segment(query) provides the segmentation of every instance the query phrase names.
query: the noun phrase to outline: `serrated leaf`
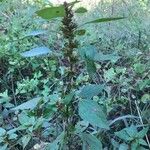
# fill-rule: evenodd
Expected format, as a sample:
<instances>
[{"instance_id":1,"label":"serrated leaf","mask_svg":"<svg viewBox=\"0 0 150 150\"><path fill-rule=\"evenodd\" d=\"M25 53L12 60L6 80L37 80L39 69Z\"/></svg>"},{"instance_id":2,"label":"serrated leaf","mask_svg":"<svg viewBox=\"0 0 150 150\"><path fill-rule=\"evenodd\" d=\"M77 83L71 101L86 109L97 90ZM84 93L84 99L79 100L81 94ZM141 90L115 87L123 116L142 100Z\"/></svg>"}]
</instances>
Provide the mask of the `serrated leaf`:
<instances>
[{"instance_id":1,"label":"serrated leaf","mask_svg":"<svg viewBox=\"0 0 150 150\"><path fill-rule=\"evenodd\" d=\"M33 98L33 99L23 103L23 104L20 105L16 107L11 109L12 110L24 110L29 109L33 110L37 105L41 99L42 98Z\"/></svg>"},{"instance_id":2,"label":"serrated leaf","mask_svg":"<svg viewBox=\"0 0 150 150\"><path fill-rule=\"evenodd\" d=\"M86 85L81 91L79 95L80 96L85 99L90 99L94 96L96 96L101 93L102 93L103 89L104 89L104 85L90 84L92 85Z\"/></svg>"},{"instance_id":3,"label":"serrated leaf","mask_svg":"<svg viewBox=\"0 0 150 150\"><path fill-rule=\"evenodd\" d=\"M44 19L51 19L59 17L64 17L65 15L65 10L63 5L61 5L57 7L50 7L37 11L36 14Z\"/></svg>"},{"instance_id":4,"label":"serrated leaf","mask_svg":"<svg viewBox=\"0 0 150 150\"><path fill-rule=\"evenodd\" d=\"M90 150L102 150L102 145L101 141L94 136L90 134L85 133L81 133L81 137L83 142L87 144Z\"/></svg>"},{"instance_id":5,"label":"serrated leaf","mask_svg":"<svg viewBox=\"0 0 150 150\"><path fill-rule=\"evenodd\" d=\"M107 121L106 116L102 110L102 109L95 101L91 100L82 100L78 102L80 103L78 105L79 111L79 115L84 121L88 121L91 125L106 129L109 129L109 126Z\"/></svg>"},{"instance_id":6,"label":"serrated leaf","mask_svg":"<svg viewBox=\"0 0 150 150\"><path fill-rule=\"evenodd\" d=\"M24 57L31 57L38 56L45 55L51 52L49 48L45 47L36 47L38 48L34 48L28 51L22 53L20 54Z\"/></svg>"},{"instance_id":7,"label":"serrated leaf","mask_svg":"<svg viewBox=\"0 0 150 150\"><path fill-rule=\"evenodd\" d=\"M75 9L75 13L86 13L87 11L87 9L83 7L78 8L76 11Z\"/></svg>"},{"instance_id":8,"label":"serrated leaf","mask_svg":"<svg viewBox=\"0 0 150 150\"><path fill-rule=\"evenodd\" d=\"M25 148L31 139L31 136L30 135L26 135L22 137L21 139L23 146L23 150Z\"/></svg>"},{"instance_id":9,"label":"serrated leaf","mask_svg":"<svg viewBox=\"0 0 150 150\"><path fill-rule=\"evenodd\" d=\"M118 20L125 19L125 17L118 17L114 18L102 18L91 21L84 23L86 24L97 23L101 23L105 22L114 21Z\"/></svg>"}]
</instances>

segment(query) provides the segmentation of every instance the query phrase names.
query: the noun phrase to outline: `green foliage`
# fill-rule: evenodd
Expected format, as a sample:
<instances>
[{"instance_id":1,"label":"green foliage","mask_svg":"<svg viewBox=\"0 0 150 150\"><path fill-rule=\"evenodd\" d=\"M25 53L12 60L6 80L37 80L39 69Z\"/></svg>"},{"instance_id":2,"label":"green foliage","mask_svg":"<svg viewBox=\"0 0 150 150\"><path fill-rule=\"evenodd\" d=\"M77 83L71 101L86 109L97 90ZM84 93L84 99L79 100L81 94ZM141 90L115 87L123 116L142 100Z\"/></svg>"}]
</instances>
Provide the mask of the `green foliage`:
<instances>
[{"instance_id":1,"label":"green foliage","mask_svg":"<svg viewBox=\"0 0 150 150\"><path fill-rule=\"evenodd\" d=\"M150 77L149 72L150 68L149 55L149 1L137 1L133 0L127 3L122 1L112 2L100 2L100 5L88 9L78 1L74 1L70 3L66 3L59 5L53 5L47 1L21 1L13 0L11 1L1 1L0 10L0 93L0 150L18 150L22 149L26 150L36 148L42 149L63 150L86 149L95 150L103 149L126 150L144 150L149 149L149 131L150 119L149 115L150 107L150 97L149 93L150 83ZM113 17L115 16L124 16L122 17Z\"/></svg>"},{"instance_id":2,"label":"green foliage","mask_svg":"<svg viewBox=\"0 0 150 150\"><path fill-rule=\"evenodd\" d=\"M83 88L80 93L79 96L85 99L90 99L95 96L96 96L101 93L102 93L102 92L104 89L104 85L100 85L94 84L96 85L92 84L94 85L87 85L84 87Z\"/></svg>"},{"instance_id":3,"label":"green foliage","mask_svg":"<svg viewBox=\"0 0 150 150\"><path fill-rule=\"evenodd\" d=\"M106 114L104 113L102 108L95 102L91 100L83 100L79 102L79 114L81 118L85 121L87 121L94 126L101 127L99 128L109 129L108 123L106 118Z\"/></svg>"},{"instance_id":4,"label":"green foliage","mask_svg":"<svg viewBox=\"0 0 150 150\"><path fill-rule=\"evenodd\" d=\"M60 6L58 7L54 7L46 8L36 12L38 15L39 16L45 19L50 19L58 17L64 17L65 15L65 13L64 6Z\"/></svg>"},{"instance_id":5,"label":"green foliage","mask_svg":"<svg viewBox=\"0 0 150 150\"><path fill-rule=\"evenodd\" d=\"M82 149L85 150L86 150L87 146L88 147L92 150L102 150L102 145L99 139L98 139L94 136L89 134L83 133L82 132L81 136L83 143L83 145Z\"/></svg>"},{"instance_id":6,"label":"green foliage","mask_svg":"<svg viewBox=\"0 0 150 150\"><path fill-rule=\"evenodd\" d=\"M86 24L97 23L101 23L105 22L114 21L122 19L126 19L123 17L118 17L114 18L102 18L91 21L84 23Z\"/></svg>"},{"instance_id":7,"label":"green foliage","mask_svg":"<svg viewBox=\"0 0 150 150\"><path fill-rule=\"evenodd\" d=\"M83 13L87 12L87 9L83 8L85 7L82 7L78 8L76 11L75 9L75 13Z\"/></svg>"},{"instance_id":8,"label":"green foliage","mask_svg":"<svg viewBox=\"0 0 150 150\"><path fill-rule=\"evenodd\" d=\"M123 140L128 143L131 143L131 149L134 150L140 148L138 147L142 148L142 146L147 146L147 142L146 144L145 140L143 140L144 137L147 133L149 128L145 128L138 132L136 127L133 125L129 126L131 127L125 128L122 130L115 133L116 135L117 136Z\"/></svg>"},{"instance_id":9,"label":"green foliage","mask_svg":"<svg viewBox=\"0 0 150 150\"><path fill-rule=\"evenodd\" d=\"M50 51L47 47L36 47L38 48L34 48L28 51L22 53L20 54L24 57L31 57L36 56L45 55L51 52Z\"/></svg>"}]
</instances>

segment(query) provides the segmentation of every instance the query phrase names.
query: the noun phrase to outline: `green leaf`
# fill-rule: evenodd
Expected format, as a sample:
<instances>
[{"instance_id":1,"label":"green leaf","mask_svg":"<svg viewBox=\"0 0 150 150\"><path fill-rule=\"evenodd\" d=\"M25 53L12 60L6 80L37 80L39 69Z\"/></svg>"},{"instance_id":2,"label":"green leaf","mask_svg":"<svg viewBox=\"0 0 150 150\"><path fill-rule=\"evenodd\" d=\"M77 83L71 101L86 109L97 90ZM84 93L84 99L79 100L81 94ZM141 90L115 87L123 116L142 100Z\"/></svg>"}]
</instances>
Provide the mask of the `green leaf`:
<instances>
[{"instance_id":1,"label":"green leaf","mask_svg":"<svg viewBox=\"0 0 150 150\"><path fill-rule=\"evenodd\" d=\"M129 136L130 135L126 132L126 128L122 129L121 131L115 132L115 135L119 137L121 139L125 141L132 141L133 139L133 138Z\"/></svg>"},{"instance_id":2,"label":"green leaf","mask_svg":"<svg viewBox=\"0 0 150 150\"><path fill-rule=\"evenodd\" d=\"M129 136L135 138L136 134L137 134L137 130L136 126L132 125L130 127L126 128L125 129L125 130Z\"/></svg>"},{"instance_id":3,"label":"green leaf","mask_svg":"<svg viewBox=\"0 0 150 150\"><path fill-rule=\"evenodd\" d=\"M77 30L76 29L75 34L80 36L85 35L86 31L85 29L79 29L81 30Z\"/></svg>"},{"instance_id":4,"label":"green leaf","mask_svg":"<svg viewBox=\"0 0 150 150\"><path fill-rule=\"evenodd\" d=\"M101 23L105 22L114 21L122 19L125 19L125 17L118 17L114 18L102 18L91 21L84 23L86 24L97 23Z\"/></svg>"},{"instance_id":5,"label":"green leaf","mask_svg":"<svg viewBox=\"0 0 150 150\"><path fill-rule=\"evenodd\" d=\"M88 121L91 125L106 129L109 129L109 126L107 121L106 116L102 110L102 109L95 101L91 100L83 100L79 101L78 107L79 109L79 114L81 118L85 121Z\"/></svg>"},{"instance_id":6,"label":"green leaf","mask_svg":"<svg viewBox=\"0 0 150 150\"><path fill-rule=\"evenodd\" d=\"M23 146L23 150L25 148L31 139L31 136L30 135L26 135L22 137L21 139Z\"/></svg>"},{"instance_id":7,"label":"green leaf","mask_svg":"<svg viewBox=\"0 0 150 150\"><path fill-rule=\"evenodd\" d=\"M5 136L6 132L6 130L0 127L0 137L1 137Z\"/></svg>"},{"instance_id":8,"label":"green leaf","mask_svg":"<svg viewBox=\"0 0 150 150\"><path fill-rule=\"evenodd\" d=\"M131 150L137 150L137 149L139 145L140 144L136 141L138 140L136 140L132 142L131 145Z\"/></svg>"},{"instance_id":9,"label":"green leaf","mask_svg":"<svg viewBox=\"0 0 150 150\"><path fill-rule=\"evenodd\" d=\"M63 98L63 102L65 105L69 105L73 98L74 94L74 92L69 93L71 94L66 95L64 99Z\"/></svg>"},{"instance_id":10,"label":"green leaf","mask_svg":"<svg viewBox=\"0 0 150 150\"><path fill-rule=\"evenodd\" d=\"M39 97L40 98L35 98L24 103L16 107L11 109L12 110L24 110L29 109L34 110L32 109L36 108L37 104L40 102L41 98Z\"/></svg>"},{"instance_id":11,"label":"green leaf","mask_svg":"<svg viewBox=\"0 0 150 150\"><path fill-rule=\"evenodd\" d=\"M129 146L127 144L123 143L119 145L119 150L128 150L129 148Z\"/></svg>"},{"instance_id":12,"label":"green leaf","mask_svg":"<svg viewBox=\"0 0 150 150\"><path fill-rule=\"evenodd\" d=\"M104 61L110 61L115 63L117 61L119 61L117 60L121 57L119 56L118 55L114 53L110 54L104 54L99 52L99 53L96 54L94 58L95 61L103 62Z\"/></svg>"},{"instance_id":13,"label":"green leaf","mask_svg":"<svg viewBox=\"0 0 150 150\"><path fill-rule=\"evenodd\" d=\"M34 36L36 36L41 35L46 33L48 31L42 30L35 30L37 31L33 31L25 35L25 37Z\"/></svg>"},{"instance_id":14,"label":"green leaf","mask_svg":"<svg viewBox=\"0 0 150 150\"><path fill-rule=\"evenodd\" d=\"M8 147L8 144L4 144L6 145L0 146L0 150L8 150L7 145Z\"/></svg>"},{"instance_id":15,"label":"green leaf","mask_svg":"<svg viewBox=\"0 0 150 150\"><path fill-rule=\"evenodd\" d=\"M22 111L24 112L20 112L22 113L18 115L18 119L21 125L25 126L34 125L35 121L35 117L34 116L30 117L27 113L26 111Z\"/></svg>"},{"instance_id":16,"label":"green leaf","mask_svg":"<svg viewBox=\"0 0 150 150\"><path fill-rule=\"evenodd\" d=\"M107 70L105 70L104 75L105 80L108 82L114 79L116 75L116 73L114 69L115 68L111 68Z\"/></svg>"},{"instance_id":17,"label":"green leaf","mask_svg":"<svg viewBox=\"0 0 150 150\"><path fill-rule=\"evenodd\" d=\"M47 145L46 150L58 150L62 148L60 147L62 147L65 134L63 131L53 142Z\"/></svg>"},{"instance_id":18,"label":"green leaf","mask_svg":"<svg viewBox=\"0 0 150 150\"><path fill-rule=\"evenodd\" d=\"M82 48L78 49L79 53L82 58L82 59L86 60L87 59L94 60L94 58L98 53L98 52L95 46L91 45L87 45L89 46L80 47Z\"/></svg>"},{"instance_id":19,"label":"green leaf","mask_svg":"<svg viewBox=\"0 0 150 150\"><path fill-rule=\"evenodd\" d=\"M139 138L144 138L144 137L147 133L149 129L149 127L145 128L144 128L139 132L137 133L136 137Z\"/></svg>"},{"instance_id":20,"label":"green leaf","mask_svg":"<svg viewBox=\"0 0 150 150\"><path fill-rule=\"evenodd\" d=\"M17 139L18 135L14 133L13 133L11 134L10 134L8 139L10 140Z\"/></svg>"},{"instance_id":21,"label":"green leaf","mask_svg":"<svg viewBox=\"0 0 150 150\"><path fill-rule=\"evenodd\" d=\"M75 9L75 13L86 13L87 11L87 9L83 7L78 8L76 11Z\"/></svg>"},{"instance_id":22,"label":"green leaf","mask_svg":"<svg viewBox=\"0 0 150 150\"><path fill-rule=\"evenodd\" d=\"M8 96L8 90L6 90L2 93L0 93L0 104L7 103L9 102L11 98Z\"/></svg>"},{"instance_id":23,"label":"green leaf","mask_svg":"<svg viewBox=\"0 0 150 150\"><path fill-rule=\"evenodd\" d=\"M85 121L80 121L76 124L75 129L75 134L77 134L81 133L85 130L87 130L85 129L89 126L89 122Z\"/></svg>"},{"instance_id":24,"label":"green leaf","mask_svg":"<svg viewBox=\"0 0 150 150\"><path fill-rule=\"evenodd\" d=\"M36 12L38 16L42 17L44 19L51 19L59 17L64 17L65 15L65 10L63 5L61 5L57 7L50 7L40 10Z\"/></svg>"},{"instance_id":25,"label":"green leaf","mask_svg":"<svg viewBox=\"0 0 150 150\"><path fill-rule=\"evenodd\" d=\"M134 66L133 66L136 73L142 74L145 70L145 65L140 63L136 63L138 64L134 64Z\"/></svg>"},{"instance_id":26,"label":"green leaf","mask_svg":"<svg viewBox=\"0 0 150 150\"><path fill-rule=\"evenodd\" d=\"M150 102L150 94L144 94L141 99L141 100L143 103L147 103Z\"/></svg>"},{"instance_id":27,"label":"green leaf","mask_svg":"<svg viewBox=\"0 0 150 150\"><path fill-rule=\"evenodd\" d=\"M88 146L90 150L102 150L102 145L101 141L94 136L90 134L85 133L81 133L81 135L82 141L88 145L87 148Z\"/></svg>"},{"instance_id":28,"label":"green leaf","mask_svg":"<svg viewBox=\"0 0 150 150\"><path fill-rule=\"evenodd\" d=\"M94 96L96 96L101 93L102 93L102 92L104 89L104 85L90 84L92 85L86 85L81 91L79 95L80 96L85 99L90 99Z\"/></svg>"},{"instance_id":29,"label":"green leaf","mask_svg":"<svg viewBox=\"0 0 150 150\"><path fill-rule=\"evenodd\" d=\"M145 140L141 139L137 140L139 141L139 144L146 146L148 145Z\"/></svg>"},{"instance_id":30,"label":"green leaf","mask_svg":"<svg viewBox=\"0 0 150 150\"><path fill-rule=\"evenodd\" d=\"M88 58L85 59L87 71L89 75L91 78L95 75L96 71L96 67L94 61Z\"/></svg>"},{"instance_id":31,"label":"green leaf","mask_svg":"<svg viewBox=\"0 0 150 150\"><path fill-rule=\"evenodd\" d=\"M49 48L45 47L36 47L38 48L34 48L28 51L22 53L20 54L24 57L31 57L38 56L45 55L51 52Z\"/></svg>"}]
</instances>

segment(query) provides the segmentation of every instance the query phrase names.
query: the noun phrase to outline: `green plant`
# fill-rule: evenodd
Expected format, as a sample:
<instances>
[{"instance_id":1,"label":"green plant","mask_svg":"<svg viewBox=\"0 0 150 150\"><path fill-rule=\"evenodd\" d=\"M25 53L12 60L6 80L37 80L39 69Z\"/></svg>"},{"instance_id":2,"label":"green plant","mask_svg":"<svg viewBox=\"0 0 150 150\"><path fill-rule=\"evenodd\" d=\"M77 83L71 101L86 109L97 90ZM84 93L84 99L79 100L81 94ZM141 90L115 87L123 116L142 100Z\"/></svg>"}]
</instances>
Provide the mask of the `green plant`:
<instances>
[{"instance_id":1,"label":"green plant","mask_svg":"<svg viewBox=\"0 0 150 150\"><path fill-rule=\"evenodd\" d=\"M11 10L15 18L13 21L12 32L8 32L11 39L6 39L7 35L3 35L1 39L2 43L1 51L1 64L8 64L2 71L3 78L0 80L3 85L0 87L3 92L0 93L1 98L0 109L3 113L0 117L1 121L0 142L1 149L29 149L38 143L44 143L44 149L89 149L93 150L106 149L147 149L149 145L148 133L149 134L149 118L148 114L149 108L149 75L147 72L149 68L148 59L144 53L129 53L128 50L125 54L114 52L114 48L124 49L125 39L111 41L109 37L104 36L107 31L107 27L103 26L100 31L101 43L98 37L95 42L94 34L89 41L88 37L93 26L98 23L119 20L124 17L113 18L115 17L86 20L80 24L79 20L82 14L83 18L85 13L89 12L83 7L76 8L75 5L78 5L79 1L75 1L72 3L64 3L64 5L54 6L35 12L40 16L45 19L44 21L37 18L38 26L27 17L18 20L15 15L19 9L11 5ZM34 25L24 33L25 29L19 22L23 22ZM13 47L13 53L9 53L8 49L9 41ZM51 28L53 24L61 27L55 27L56 30L51 32ZM131 48L135 43L134 39L128 47ZM44 24L47 30L40 28ZM113 49L112 54L109 48ZM46 6L43 1L42 6ZM140 41L140 47L143 42Z\"/></svg>"}]
</instances>

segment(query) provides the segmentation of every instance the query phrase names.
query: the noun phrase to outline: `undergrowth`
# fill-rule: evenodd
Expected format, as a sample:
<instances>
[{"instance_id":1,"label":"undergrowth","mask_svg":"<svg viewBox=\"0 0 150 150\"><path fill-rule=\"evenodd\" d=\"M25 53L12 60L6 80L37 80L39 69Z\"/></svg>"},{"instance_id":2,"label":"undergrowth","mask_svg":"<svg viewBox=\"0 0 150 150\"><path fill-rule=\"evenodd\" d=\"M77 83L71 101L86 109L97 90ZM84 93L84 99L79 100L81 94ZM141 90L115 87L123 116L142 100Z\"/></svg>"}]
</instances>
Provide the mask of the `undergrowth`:
<instances>
[{"instance_id":1,"label":"undergrowth","mask_svg":"<svg viewBox=\"0 0 150 150\"><path fill-rule=\"evenodd\" d=\"M127 2L119 0L113 3L107 2L101 2L93 9L88 10L77 1L55 6L51 3L39 1L7 1L3 0L0 4L0 112L0 150L35 150L33 149L64 150L99 150L103 149L116 150L145 150L150 148L150 117L149 113L150 109L150 69L149 21L147 20L149 11L149 1L133 1Z\"/></svg>"}]
</instances>

